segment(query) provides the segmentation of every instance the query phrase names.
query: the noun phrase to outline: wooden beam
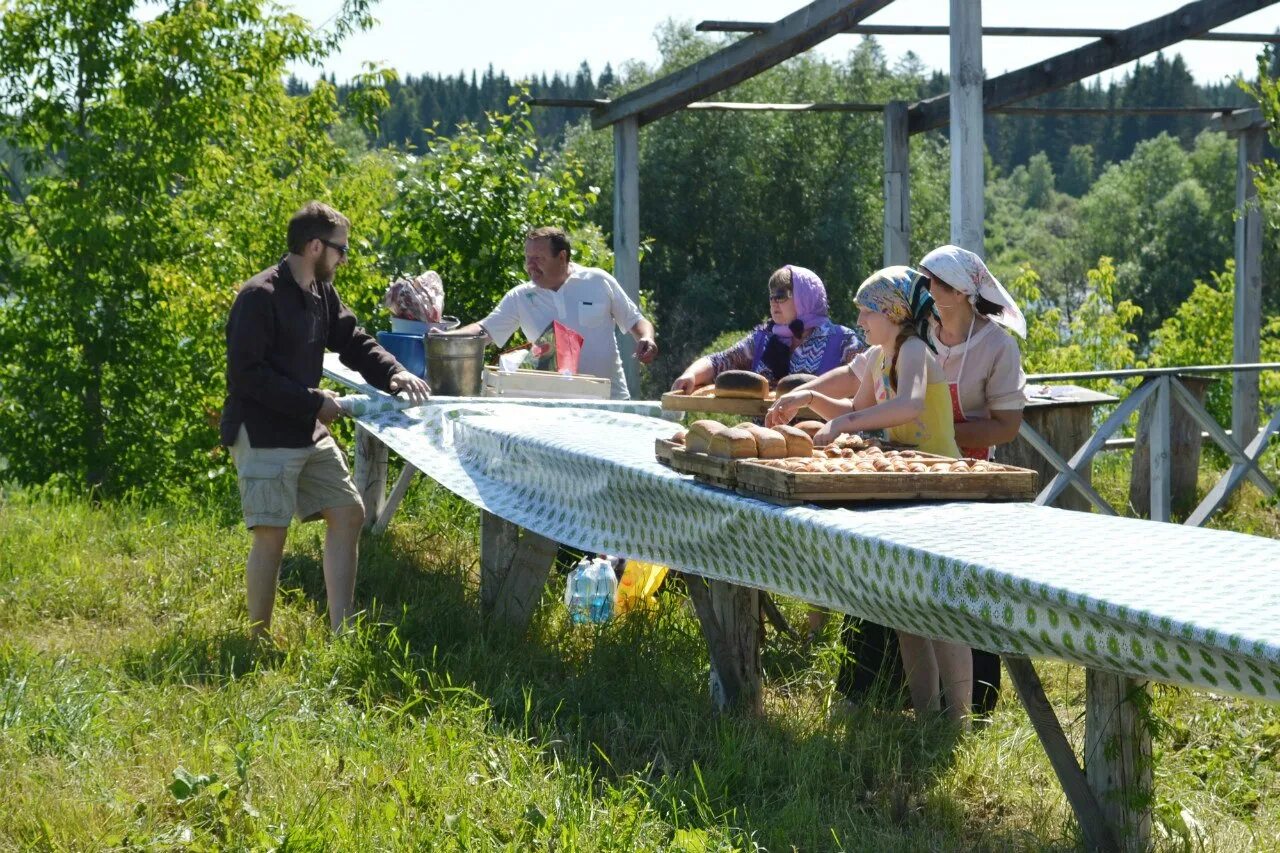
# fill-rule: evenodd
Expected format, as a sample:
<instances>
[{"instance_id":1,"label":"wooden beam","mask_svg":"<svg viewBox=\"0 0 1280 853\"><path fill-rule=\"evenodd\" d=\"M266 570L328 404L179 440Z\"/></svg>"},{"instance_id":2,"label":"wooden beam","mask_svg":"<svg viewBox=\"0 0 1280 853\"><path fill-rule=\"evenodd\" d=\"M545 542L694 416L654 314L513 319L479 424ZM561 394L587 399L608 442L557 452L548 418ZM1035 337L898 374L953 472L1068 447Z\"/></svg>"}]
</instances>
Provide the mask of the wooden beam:
<instances>
[{"instance_id":1,"label":"wooden beam","mask_svg":"<svg viewBox=\"0 0 1280 853\"><path fill-rule=\"evenodd\" d=\"M989 107L1005 106L1054 90L1139 58L1273 4L1278 0L1198 0L1160 17L1117 33L1113 36L988 80L984 86L984 102ZM939 128L948 121L950 112L950 94L944 94L918 103L911 108L910 130L913 134Z\"/></svg>"},{"instance_id":2,"label":"wooden beam","mask_svg":"<svg viewBox=\"0 0 1280 853\"><path fill-rule=\"evenodd\" d=\"M555 541L518 526L485 510L481 510L481 569L480 592L482 613L489 619L491 625L520 634L527 629L545 586L559 547Z\"/></svg>"},{"instance_id":3,"label":"wooden beam","mask_svg":"<svg viewBox=\"0 0 1280 853\"><path fill-rule=\"evenodd\" d=\"M736 713L757 717L763 715L763 694L760 652L760 636L761 632L759 594L757 590L722 581L705 579L686 573L685 578L690 599L698 616L708 648L711 667L710 683L713 706L720 713Z\"/></svg>"},{"instance_id":4,"label":"wooden beam","mask_svg":"<svg viewBox=\"0 0 1280 853\"><path fill-rule=\"evenodd\" d=\"M1214 116L1215 121L1219 122L1223 130L1233 135L1245 130L1266 128L1268 124L1262 115L1260 109L1246 109L1224 110Z\"/></svg>"},{"instance_id":5,"label":"wooden beam","mask_svg":"<svg viewBox=\"0 0 1280 853\"><path fill-rule=\"evenodd\" d=\"M908 104L902 101L893 101L884 106L884 153L885 163L884 186L884 245L883 258L885 266L906 265L910 264L910 177L909 164L910 144L907 129Z\"/></svg>"},{"instance_id":6,"label":"wooden beam","mask_svg":"<svg viewBox=\"0 0 1280 853\"><path fill-rule=\"evenodd\" d=\"M1165 376L1155 379L1157 386L1151 411L1151 421L1148 432L1149 448L1150 517L1152 521L1169 522L1171 513L1171 474L1172 470L1170 453L1172 426L1172 415L1170 383L1178 381L1172 377Z\"/></svg>"},{"instance_id":7,"label":"wooden beam","mask_svg":"<svg viewBox=\"0 0 1280 853\"><path fill-rule=\"evenodd\" d=\"M633 115L642 125L662 117L706 96L733 86L808 49L887 6L893 0L815 0L808 5L774 23L765 31L738 41L695 63L616 99L609 106L594 110L591 123L595 129L601 129Z\"/></svg>"},{"instance_id":8,"label":"wooden beam","mask_svg":"<svg viewBox=\"0 0 1280 853\"><path fill-rule=\"evenodd\" d=\"M1233 363L1247 363L1259 360L1262 305L1261 251L1262 237L1262 220L1255 180L1262 162L1263 143L1266 132L1262 126L1245 125L1245 129L1236 131L1238 144L1236 194L1233 342ZM1259 392L1258 373L1233 373L1232 400L1232 433L1241 439L1255 434L1258 426Z\"/></svg>"},{"instance_id":9,"label":"wooden beam","mask_svg":"<svg viewBox=\"0 0 1280 853\"><path fill-rule=\"evenodd\" d=\"M1119 31L1114 29L984 26L982 30L983 37L1036 37L1104 39L1113 38ZM951 28L945 26L872 24L861 24L844 29L843 34L907 36L948 36ZM704 32L738 32L751 33L762 32L770 26L769 22L721 20L703 20L694 29ZM1189 40L1243 42L1280 43L1280 33L1209 32L1189 37Z\"/></svg>"},{"instance_id":10,"label":"wooden beam","mask_svg":"<svg viewBox=\"0 0 1280 853\"><path fill-rule=\"evenodd\" d=\"M949 99L951 180L950 185L950 242L980 256L984 255L984 171L983 72L980 0L950 0L951 31L950 48L950 73L951 95Z\"/></svg>"},{"instance_id":11,"label":"wooden beam","mask_svg":"<svg viewBox=\"0 0 1280 853\"><path fill-rule=\"evenodd\" d=\"M1210 115L1214 120L1248 111L1219 106L1205 107L1170 106L1132 107L1068 107L1007 106L994 108L985 108L985 112L993 114L1037 116L1051 115L1062 116L1167 115ZM695 111L772 112L860 113L883 113L887 105L865 102L758 103L729 101L713 102L699 101L687 105L682 109ZM528 101L530 106L587 109L595 109L612 103L607 99L538 98Z\"/></svg>"},{"instance_id":12,"label":"wooden beam","mask_svg":"<svg viewBox=\"0 0 1280 853\"><path fill-rule=\"evenodd\" d=\"M640 280L639 258L640 246L639 207L639 182L638 121L633 115L614 124L615 159L613 208L614 212L613 235L614 263L614 275L624 291L636 305L640 304L639 288ZM640 395L639 370L633 346L627 345L630 336L624 336L620 352L629 393L634 399Z\"/></svg>"},{"instance_id":13,"label":"wooden beam","mask_svg":"<svg viewBox=\"0 0 1280 853\"><path fill-rule=\"evenodd\" d=\"M375 518L371 528L374 535L380 535L385 532L391 519L406 495L413 478L418 471L412 464L405 462L401 473L393 487L383 506Z\"/></svg>"}]
</instances>

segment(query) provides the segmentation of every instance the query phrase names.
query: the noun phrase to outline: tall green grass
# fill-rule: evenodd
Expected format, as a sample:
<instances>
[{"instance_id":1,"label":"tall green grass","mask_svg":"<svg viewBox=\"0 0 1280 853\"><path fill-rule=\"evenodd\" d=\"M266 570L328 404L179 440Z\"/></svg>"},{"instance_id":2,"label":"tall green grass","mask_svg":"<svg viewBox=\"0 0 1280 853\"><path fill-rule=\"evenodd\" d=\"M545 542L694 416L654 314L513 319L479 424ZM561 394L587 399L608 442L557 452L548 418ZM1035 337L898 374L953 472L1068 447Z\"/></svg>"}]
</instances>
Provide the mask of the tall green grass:
<instances>
[{"instance_id":1,"label":"tall green grass","mask_svg":"<svg viewBox=\"0 0 1280 853\"><path fill-rule=\"evenodd\" d=\"M224 506L151 509L122 505L96 506L52 494L9 493L0 507L0 849L802 850L1075 849L1081 840L1055 779L1017 700L1006 696L988 729L964 737L883 705L830 716L831 684L838 661L834 627L812 655L771 634L766 648L767 712L762 720L719 719L708 712L706 653L696 621L673 585L659 611L588 628L566 622L554 580L527 636L489 631L476 614L476 511L436 487L416 485L386 536L363 541L357 599L366 608L357 627L335 640L325 629L319 526L292 530L271 642L256 649L247 643L242 584L249 539ZM1161 849L1266 850L1280 837L1280 708L1170 688L1158 688L1156 839ZM1082 737L1083 671L1047 663L1041 673L1073 740ZM1275 535L1274 508L1245 496L1223 521ZM782 602L793 621L804 619L800 603ZM1099 486L1116 490L1103 469Z\"/></svg>"}]
</instances>

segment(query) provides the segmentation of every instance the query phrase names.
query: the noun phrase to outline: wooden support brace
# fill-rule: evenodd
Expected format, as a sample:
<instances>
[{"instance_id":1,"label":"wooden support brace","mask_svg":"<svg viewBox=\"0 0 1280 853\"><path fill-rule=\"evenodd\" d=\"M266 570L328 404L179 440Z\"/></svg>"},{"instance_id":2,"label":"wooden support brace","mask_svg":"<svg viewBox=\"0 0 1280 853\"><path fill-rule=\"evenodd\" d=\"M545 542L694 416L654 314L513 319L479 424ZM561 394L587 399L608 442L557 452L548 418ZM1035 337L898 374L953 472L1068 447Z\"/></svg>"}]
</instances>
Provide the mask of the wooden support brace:
<instances>
[{"instance_id":1,"label":"wooden support brace","mask_svg":"<svg viewBox=\"0 0 1280 853\"><path fill-rule=\"evenodd\" d=\"M700 621L708 648L711 665L711 696L714 708L720 713L731 712L752 716L763 715L763 697L760 652L760 607L758 591L722 581L708 580L692 575L685 575L690 598Z\"/></svg>"},{"instance_id":2,"label":"wooden support brace","mask_svg":"<svg viewBox=\"0 0 1280 853\"><path fill-rule=\"evenodd\" d=\"M1118 845L1086 777L1046 695L1038 675L1031 661L1023 656L1002 656L1019 697L1038 736L1080 825L1087 847L1092 850L1118 850Z\"/></svg>"},{"instance_id":3,"label":"wooden support brace","mask_svg":"<svg viewBox=\"0 0 1280 853\"><path fill-rule=\"evenodd\" d=\"M559 547L555 541L519 527L483 509L481 515L481 568L480 593L482 613L494 624L517 633L523 633L527 628L545 585Z\"/></svg>"},{"instance_id":4,"label":"wooden support brace","mask_svg":"<svg viewBox=\"0 0 1280 853\"><path fill-rule=\"evenodd\" d=\"M1019 435L1041 454L1044 458L1060 472L1052 481L1043 488L1034 502L1040 505L1050 505L1062 492L1068 483L1087 498L1101 513L1113 516L1117 514L1107 501L1099 495L1089 482L1042 437L1024 421L1019 430Z\"/></svg>"},{"instance_id":5,"label":"wooden support brace","mask_svg":"<svg viewBox=\"0 0 1280 853\"><path fill-rule=\"evenodd\" d=\"M384 505L377 517L371 531L376 535L381 535L386 529L390 521L406 494L414 476L418 470L412 465L406 462L402 471Z\"/></svg>"},{"instance_id":6,"label":"wooden support brace","mask_svg":"<svg viewBox=\"0 0 1280 853\"><path fill-rule=\"evenodd\" d=\"M376 436L357 423L353 478L355 485L361 496L365 512L364 528L370 529L384 512L388 459L388 448Z\"/></svg>"},{"instance_id":7,"label":"wooden support brace","mask_svg":"<svg viewBox=\"0 0 1280 853\"><path fill-rule=\"evenodd\" d=\"M1091 668L1086 670L1086 705L1085 770L1089 785L1106 820L1122 850L1142 851L1149 849L1152 826L1153 787L1151 733L1147 718L1150 700L1145 681Z\"/></svg>"},{"instance_id":8,"label":"wooden support brace","mask_svg":"<svg viewBox=\"0 0 1280 853\"><path fill-rule=\"evenodd\" d=\"M799 634L788 622L771 595L764 592L759 593L762 615L780 633L784 634L797 643L804 642Z\"/></svg>"},{"instance_id":9,"label":"wooden support brace","mask_svg":"<svg viewBox=\"0 0 1280 853\"><path fill-rule=\"evenodd\" d=\"M1255 464L1260 455L1266 448L1271 436L1280 429L1280 406L1276 410L1269 424L1257 435L1244 451L1249 462L1237 462L1232 464L1228 471L1210 491L1185 523L1190 526L1199 526L1221 507L1250 470L1250 464Z\"/></svg>"}]
</instances>

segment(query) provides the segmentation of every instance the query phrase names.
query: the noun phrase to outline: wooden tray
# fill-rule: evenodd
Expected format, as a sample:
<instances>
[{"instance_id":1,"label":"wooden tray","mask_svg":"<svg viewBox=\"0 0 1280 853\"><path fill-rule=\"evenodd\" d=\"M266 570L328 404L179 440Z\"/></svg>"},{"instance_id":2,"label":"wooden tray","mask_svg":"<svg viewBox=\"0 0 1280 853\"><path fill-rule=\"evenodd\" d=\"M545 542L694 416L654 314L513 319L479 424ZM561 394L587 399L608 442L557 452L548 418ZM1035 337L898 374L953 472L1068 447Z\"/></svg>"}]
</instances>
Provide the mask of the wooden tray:
<instances>
[{"instance_id":1,"label":"wooden tray","mask_svg":"<svg viewBox=\"0 0 1280 853\"><path fill-rule=\"evenodd\" d=\"M755 417L763 417L776 400L776 394L771 391L765 399L731 398L719 398L712 396L693 396L680 393L668 392L663 394L660 401L661 408L671 411L735 415ZM806 406L798 412L796 418L800 420L827 420Z\"/></svg>"},{"instance_id":2,"label":"wooden tray","mask_svg":"<svg viewBox=\"0 0 1280 853\"><path fill-rule=\"evenodd\" d=\"M1038 473L1032 470L990 463L998 469L984 472L925 472L915 473L881 472L817 473L789 471L764 464L759 460L740 459L734 471L735 489L741 494L784 504L926 499L931 500L973 500L1030 501L1038 494ZM944 459L920 453L925 461Z\"/></svg>"},{"instance_id":3,"label":"wooden tray","mask_svg":"<svg viewBox=\"0 0 1280 853\"><path fill-rule=\"evenodd\" d=\"M683 444L679 444L667 438L659 438L655 440L655 457L657 461L670 467L673 450L677 448L683 448Z\"/></svg>"},{"instance_id":4,"label":"wooden tray","mask_svg":"<svg viewBox=\"0 0 1280 853\"><path fill-rule=\"evenodd\" d=\"M669 464L674 470L695 475L699 480L732 489L736 486L736 468L743 459L728 459L710 456L704 453L689 452L683 446L672 446Z\"/></svg>"}]
</instances>

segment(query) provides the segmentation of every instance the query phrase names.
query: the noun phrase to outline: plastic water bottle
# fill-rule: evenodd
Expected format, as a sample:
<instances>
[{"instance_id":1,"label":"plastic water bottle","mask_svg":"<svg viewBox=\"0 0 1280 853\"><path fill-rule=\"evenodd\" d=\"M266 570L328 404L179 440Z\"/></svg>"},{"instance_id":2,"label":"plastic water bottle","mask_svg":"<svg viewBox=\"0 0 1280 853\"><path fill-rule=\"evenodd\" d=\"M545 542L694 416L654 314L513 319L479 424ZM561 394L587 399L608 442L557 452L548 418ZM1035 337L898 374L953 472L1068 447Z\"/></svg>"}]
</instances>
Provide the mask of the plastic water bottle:
<instances>
[{"instance_id":1,"label":"plastic water bottle","mask_svg":"<svg viewBox=\"0 0 1280 853\"><path fill-rule=\"evenodd\" d=\"M585 557L570 571L566 581L565 603L569 610L571 621L576 624L585 623L591 619L590 609L594 586L594 561Z\"/></svg>"},{"instance_id":2,"label":"plastic water bottle","mask_svg":"<svg viewBox=\"0 0 1280 853\"><path fill-rule=\"evenodd\" d=\"M617 578L612 565L608 560L598 558L594 561L592 573L593 582L590 605L590 620L598 623L606 621L612 616L617 592Z\"/></svg>"}]
</instances>

